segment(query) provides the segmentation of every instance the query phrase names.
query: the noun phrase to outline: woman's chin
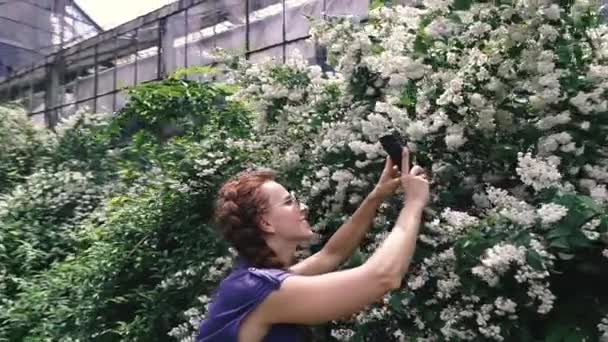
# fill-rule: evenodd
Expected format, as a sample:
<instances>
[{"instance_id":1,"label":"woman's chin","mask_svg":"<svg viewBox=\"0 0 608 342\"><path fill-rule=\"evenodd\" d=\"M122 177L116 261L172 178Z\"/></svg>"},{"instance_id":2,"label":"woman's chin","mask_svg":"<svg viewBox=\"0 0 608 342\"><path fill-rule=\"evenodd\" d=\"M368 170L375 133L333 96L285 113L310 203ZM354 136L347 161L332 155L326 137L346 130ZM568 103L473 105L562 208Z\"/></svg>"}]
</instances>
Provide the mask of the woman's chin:
<instances>
[{"instance_id":1,"label":"woman's chin","mask_svg":"<svg viewBox=\"0 0 608 342\"><path fill-rule=\"evenodd\" d=\"M303 240L307 240L305 241L311 240L314 236L314 231L313 233L311 226L307 223L309 222L304 221L302 226L303 230Z\"/></svg>"},{"instance_id":2,"label":"woman's chin","mask_svg":"<svg viewBox=\"0 0 608 342\"><path fill-rule=\"evenodd\" d=\"M307 233L306 231L306 237L307 241L312 240L315 235L315 234L311 229L308 229Z\"/></svg>"}]
</instances>

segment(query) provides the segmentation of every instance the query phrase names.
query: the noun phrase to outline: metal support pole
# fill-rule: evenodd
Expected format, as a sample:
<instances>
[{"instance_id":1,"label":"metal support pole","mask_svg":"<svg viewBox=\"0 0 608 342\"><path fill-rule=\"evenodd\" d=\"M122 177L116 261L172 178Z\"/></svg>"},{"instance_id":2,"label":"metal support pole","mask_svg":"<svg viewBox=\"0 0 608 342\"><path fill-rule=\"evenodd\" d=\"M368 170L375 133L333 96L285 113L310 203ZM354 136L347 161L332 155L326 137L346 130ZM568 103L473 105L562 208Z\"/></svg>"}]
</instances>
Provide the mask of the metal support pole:
<instances>
[{"instance_id":1,"label":"metal support pole","mask_svg":"<svg viewBox=\"0 0 608 342\"><path fill-rule=\"evenodd\" d=\"M315 43L315 54L316 64L320 65L323 71L329 71L330 68L328 67L327 62L327 52L326 48ZM322 15L324 20L326 20L328 16L327 15L327 0L323 0L323 8ZM370 5L371 3L372 0L370 0Z\"/></svg>"},{"instance_id":2,"label":"metal support pole","mask_svg":"<svg viewBox=\"0 0 608 342\"><path fill-rule=\"evenodd\" d=\"M282 50L283 54L282 61L284 63L286 63L286 57L287 51L286 46L287 48L286 39L287 41L286 32L286 7L285 0L282 0L282 5L283 9L282 14Z\"/></svg>"},{"instance_id":3,"label":"metal support pole","mask_svg":"<svg viewBox=\"0 0 608 342\"><path fill-rule=\"evenodd\" d=\"M97 114L98 84L98 74L99 70L98 59L98 45L97 43L94 47L94 70L93 101L94 101L93 108L93 112Z\"/></svg>"},{"instance_id":4,"label":"metal support pole","mask_svg":"<svg viewBox=\"0 0 608 342\"><path fill-rule=\"evenodd\" d=\"M163 69L163 56L164 52L163 45L163 39L165 32L166 19L164 18L159 21L158 26L157 49L157 79L159 80L163 78L165 74Z\"/></svg>"},{"instance_id":5,"label":"metal support pole","mask_svg":"<svg viewBox=\"0 0 608 342\"><path fill-rule=\"evenodd\" d=\"M58 119L57 112L57 104L59 96L60 77L62 65L62 61L59 57L54 63L47 66L47 76L45 96L45 121L48 128L52 130L56 125Z\"/></svg>"},{"instance_id":6,"label":"metal support pole","mask_svg":"<svg viewBox=\"0 0 608 342\"><path fill-rule=\"evenodd\" d=\"M245 44L245 56L246 60L249 60L250 46L250 0L246 0L245 3L245 9L246 13L245 18L246 29Z\"/></svg>"},{"instance_id":7,"label":"metal support pole","mask_svg":"<svg viewBox=\"0 0 608 342\"><path fill-rule=\"evenodd\" d=\"M57 85L59 89L58 93L59 95L59 108L55 111L56 119L63 115L64 108L65 90L65 70L64 66L65 64L62 56L64 48L65 38L65 33L66 25L65 20L66 8L67 4L65 0L55 0L55 10L58 14L60 23L59 34L60 43L58 52L57 57L61 62L60 69L59 67L58 83Z\"/></svg>"},{"instance_id":8,"label":"metal support pole","mask_svg":"<svg viewBox=\"0 0 608 342\"><path fill-rule=\"evenodd\" d=\"M113 55L113 60L114 64L113 69L113 92L112 107L112 111L114 112L116 111L117 99L117 73L118 69L117 60L117 52L119 47L120 47L119 43L119 39L118 36L114 37L115 41Z\"/></svg>"},{"instance_id":9,"label":"metal support pole","mask_svg":"<svg viewBox=\"0 0 608 342\"><path fill-rule=\"evenodd\" d=\"M133 85L136 85L138 82L138 69L139 49L139 38L138 33L139 35L139 28L135 28L135 46L136 46L134 66L134 81Z\"/></svg>"},{"instance_id":10,"label":"metal support pole","mask_svg":"<svg viewBox=\"0 0 608 342\"><path fill-rule=\"evenodd\" d=\"M184 68L188 68L188 48L189 42L188 44L189 28L189 8L187 8L184 13L185 13L185 30L184 35L185 39L184 52ZM187 81L188 75L186 73L185 77Z\"/></svg>"},{"instance_id":11,"label":"metal support pole","mask_svg":"<svg viewBox=\"0 0 608 342\"><path fill-rule=\"evenodd\" d=\"M29 87L29 105L28 112L33 112L34 110L34 88L33 79L31 76L28 81ZM34 63L32 63L32 69L31 67L32 71L34 67Z\"/></svg>"},{"instance_id":12,"label":"metal support pole","mask_svg":"<svg viewBox=\"0 0 608 342\"><path fill-rule=\"evenodd\" d=\"M80 107L79 94L80 78L81 70L77 68L76 73L74 80L74 84L75 102L75 111L78 112ZM80 55L80 52L77 53Z\"/></svg>"}]
</instances>

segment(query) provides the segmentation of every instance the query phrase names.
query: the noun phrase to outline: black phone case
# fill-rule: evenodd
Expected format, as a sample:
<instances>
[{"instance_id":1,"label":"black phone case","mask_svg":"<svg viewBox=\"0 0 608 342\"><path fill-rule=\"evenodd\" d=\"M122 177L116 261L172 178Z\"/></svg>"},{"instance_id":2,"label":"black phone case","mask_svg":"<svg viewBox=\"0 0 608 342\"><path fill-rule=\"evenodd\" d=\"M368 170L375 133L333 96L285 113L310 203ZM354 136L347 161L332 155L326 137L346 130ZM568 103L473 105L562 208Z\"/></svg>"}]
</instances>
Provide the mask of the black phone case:
<instances>
[{"instance_id":1,"label":"black phone case","mask_svg":"<svg viewBox=\"0 0 608 342\"><path fill-rule=\"evenodd\" d=\"M398 137L394 134L382 136L379 140L382 146L387 153L390 157L395 165L396 165L401 172L402 166L402 145Z\"/></svg>"}]
</instances>

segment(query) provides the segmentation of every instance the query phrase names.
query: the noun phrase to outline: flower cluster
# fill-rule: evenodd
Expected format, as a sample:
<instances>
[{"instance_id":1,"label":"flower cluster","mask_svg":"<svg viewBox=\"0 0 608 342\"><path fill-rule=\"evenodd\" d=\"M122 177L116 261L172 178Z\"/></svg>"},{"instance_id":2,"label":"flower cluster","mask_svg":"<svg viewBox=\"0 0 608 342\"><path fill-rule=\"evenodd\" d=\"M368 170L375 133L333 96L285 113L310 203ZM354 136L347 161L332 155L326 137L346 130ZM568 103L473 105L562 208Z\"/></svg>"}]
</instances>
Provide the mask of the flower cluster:
<instances>
[{"instance_id":1,"label":"flower cluster","mask_svg":"<svg viewBox=\"0 0 608 342\"><path fill-rule=\"evenodd\" d=\"M222 277L226 275L232 266L232 259L228 257L220 257L209 263L203 263L194 267L189 268L183 271L179 271L172 276L162 281L158 287L165 289L172 287L177 289L184 288L189 281L195 277L203 277L205 281L214 284L218 282ZM202 295L197 298L197 304L184 312L185 322L173 328L168 334L170 336L181 342L191 342L195 341L200 322L201 320L205 319L211 299L209 295Z\"/></svg>"},{"instance_id":2,"label":"flower cluster","mask_svg":"<svg viewBox=\"0 0 608 342\"><path fill-rule=\"evenodd\" d=\"M599 337L600 342L603 342L608 341L608 316L605 316L598 325L598 329L601 335Z\"/></svg>"}]
</instances>

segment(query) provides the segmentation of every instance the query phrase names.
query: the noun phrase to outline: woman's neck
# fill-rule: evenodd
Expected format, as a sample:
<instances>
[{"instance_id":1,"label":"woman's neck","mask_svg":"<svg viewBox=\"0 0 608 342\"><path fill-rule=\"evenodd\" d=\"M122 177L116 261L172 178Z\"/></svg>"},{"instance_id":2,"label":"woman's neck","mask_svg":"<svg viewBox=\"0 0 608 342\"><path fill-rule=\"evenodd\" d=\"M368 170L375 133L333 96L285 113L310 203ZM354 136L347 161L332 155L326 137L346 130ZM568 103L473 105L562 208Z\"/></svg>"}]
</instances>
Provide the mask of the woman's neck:
<instances>
[{"instance_id":1,"label":"woman's neck","mask_svg":"<svg viewBox=\"0 0 608 342\"><path fill-rule=\"evenodd\" d=\"M294 262L295 254L298 244L297 243L289 242L282 240L275 239L269 238L266 242L270 249L274 252L281 263L287 268L291 266Z\"/></svg>"}]
</instances>

